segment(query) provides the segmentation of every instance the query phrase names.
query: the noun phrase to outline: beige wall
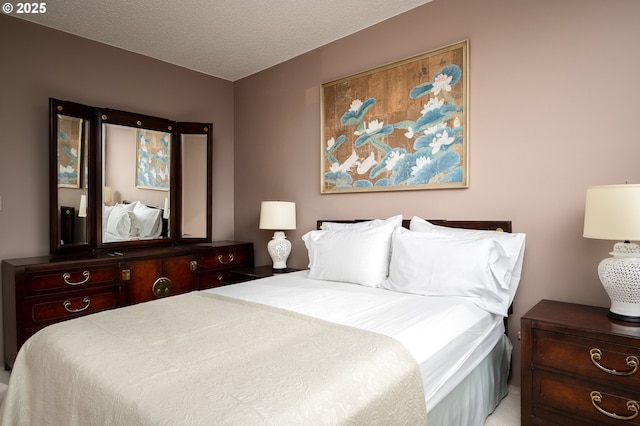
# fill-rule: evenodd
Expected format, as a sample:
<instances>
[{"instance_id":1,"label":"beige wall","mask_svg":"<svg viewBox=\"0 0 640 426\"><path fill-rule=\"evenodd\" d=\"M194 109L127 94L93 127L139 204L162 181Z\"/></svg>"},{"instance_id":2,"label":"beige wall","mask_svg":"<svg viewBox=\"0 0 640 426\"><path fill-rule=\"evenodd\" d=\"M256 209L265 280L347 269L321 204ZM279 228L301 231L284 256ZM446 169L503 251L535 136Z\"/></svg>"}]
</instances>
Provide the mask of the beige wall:
<instances>
[{"instance_id":1,"label":"beige wall","mask_svg":"<svg viewBox=\"0 0 640 426\"><path fill-rule=\"evenodd\" d=\"M585 189L591 184L640 183L640 141L635 131L639 111L640 84L635 75L640 68L640 55L637 44L640 39L640 3L636 0L438 0L235 83L235 211L236 239L256 241L256 262L269 264L265 246L271 232L258 230L259 201L273 199L297 202L298 230L286 233L294 245L289 266L306 267L306 251L300 237L315 226L316 219L403 216L455 219L512 219L514 231L528 234L523 277L510 322L510 335L516 346L513 384L519 384L519 347L516 338L520 317L542 297L598 305L610 303L597 277L597 263L611 250L612 242L583 239L582 230ZM320 195L320 84L467 39L470 43L470 185L469 189Z\"/></svg>"}]
</instances>

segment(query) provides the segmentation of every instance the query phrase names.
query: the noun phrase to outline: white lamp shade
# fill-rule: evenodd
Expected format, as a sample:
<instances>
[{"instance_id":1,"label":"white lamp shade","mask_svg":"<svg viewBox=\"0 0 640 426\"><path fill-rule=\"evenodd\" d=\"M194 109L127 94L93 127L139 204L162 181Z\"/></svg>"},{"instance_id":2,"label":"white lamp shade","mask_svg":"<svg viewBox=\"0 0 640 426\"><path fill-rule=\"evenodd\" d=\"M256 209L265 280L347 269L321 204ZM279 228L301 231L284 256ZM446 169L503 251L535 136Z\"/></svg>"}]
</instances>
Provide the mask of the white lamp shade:
<instances>
[{"instance_id":1,"label":"white lamp shade","mask_svg":"<svg viewBox=\"0 0 640 426\"><path fill-rule=\"evenodd\" d=\"M78 217L87 217L87 196L83 194L80 198L78 213Z\"/></svg>"},{"instance_id":2,"label":"white lamp shade","mask_svg":"<svg viewBox=\"0 0 640 426\"><path fill-rule=\"evenodd\" d=\"M640 240L640 185L634 184L626 184L622 185L610 185L592 186L587 189L585 209L583 237L589 238L622 241Z\"/></svg>"},{"instance_id":3,"label":"white lamp shade","mask_svg":"<svg viewBox=\"0 0 640 426\"><path fill-rule=\"evenodd\" d=\"M112 202L112 187L108 186L105 186L104 189L104 204L111 204Z\"/></svg>"},{"instance_id":4,"label":"white lamp shade","mask_svg":"<svg viewBox=\"0 0 640 426\"><path fill-rule=\"evenodd\" d=\"M170 205L169 198L167 197L165 197L164 202L163 217L164 219L168 219L170 216Z\"/></svg>"},{"instance_id":5,"label":"white lamp shade","mask_svg":"<svg viewBox=\"0 0 640 426\"><path fill-rule=\"evenodd\" d=\"M259 229L276 230L292 230L296 229L296 216L295 203L293 202L281 201L262 201L261 206Z\"/></svg>"}]
</instances>

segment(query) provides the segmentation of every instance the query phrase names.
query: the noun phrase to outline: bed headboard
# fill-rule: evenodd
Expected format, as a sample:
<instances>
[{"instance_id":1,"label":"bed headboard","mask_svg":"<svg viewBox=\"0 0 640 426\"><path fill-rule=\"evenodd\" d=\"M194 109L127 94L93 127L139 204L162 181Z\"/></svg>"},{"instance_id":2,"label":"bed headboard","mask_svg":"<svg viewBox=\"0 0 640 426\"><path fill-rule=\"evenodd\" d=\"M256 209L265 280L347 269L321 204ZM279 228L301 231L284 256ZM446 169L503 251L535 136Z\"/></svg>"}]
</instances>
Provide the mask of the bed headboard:
<instances>
[{"instance_id":1,"label":"bed headboard","mask_svg":"<svg viewBox=\"0 0 640 426\"><path fill-rule=\"evenodd\" d=\"M492 230L512 233L512 221L500 221L456 220L436 220L426 219L431 223L435 225L457 228L469 229L488 230ZM350 223L356 223L372 219L355 219L353 220L317 220L317 229L322 229L322 223L325 222ZM410 220L405 218L402 223L403 227L409 229Z\"/></svg>"}]
</instances>

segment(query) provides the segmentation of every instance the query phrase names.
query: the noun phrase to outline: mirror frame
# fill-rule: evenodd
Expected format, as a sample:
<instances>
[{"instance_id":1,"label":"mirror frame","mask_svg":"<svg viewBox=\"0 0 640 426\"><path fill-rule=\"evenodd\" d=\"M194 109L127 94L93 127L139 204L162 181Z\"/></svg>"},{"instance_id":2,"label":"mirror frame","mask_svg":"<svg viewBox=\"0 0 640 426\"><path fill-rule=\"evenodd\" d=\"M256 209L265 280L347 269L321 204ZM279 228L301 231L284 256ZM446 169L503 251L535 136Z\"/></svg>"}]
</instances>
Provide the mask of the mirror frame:
<instances>
[{"instance_id":1,"label":"mirror frame","mask_svg":"<svg viewBox=\"0 0 640 426\"><path fill-rule=\"evenodd\" d=\"M187 238L183 236L182 221L184 207L182 194L183 180L184 176L181 172L178 177L176 196L176 203L178 207L178 215L180 219L177 221L176 234L178 241L188 243L212 242L212 216L213 212L212 205L212 190L213 186L211 177L212 169L212 153L213 149L212 130L212 123L178 123L178 148L175 155L180 166L180 170L183 171L183 135L206 135L206 156L206 168L208 177L206 191L206 237Z\"/></svg>"},{"instance_id":2,"label":"mirror frame","mask_svg":"<svg viewBox=\"0 0 640 426\"><path fill-rule=\"evenodd\" d=\"M49 103L50 118L49 123L49 145L50 167L49 174L50 188L49 193L50 203L50 253L73 253L90 250L95 246L96 229L95 229L96 221L91 219L95 217L95 168L91 167L95 162L95 113L93 107L67 101L62 101L50 98ZM60 210L58 194L58 114L76 118L81 118L89 121L88 130L84 136L84 147L87 151L86 159L88 164L82 166L87 168L86 184L87 192L87 238L85 242L74 244L60 244L60 219L59 214Z\"/></svg>"},{"instance_id":3,"label":"mirror frame","mask_svg":"<svg viewBox=\"0 0 640 426\"><path fill-rule=\"evenodd\" d=\"M212 154L213 150L212 123L178 122L167 119L113 109L90 106L49 98L50 122L49 128L50 138L50 173L50 253L55 254L69 254L96 251L104 252L134 248L174 245L180 243L201 243L212 242L212 172ZM168 237L150 240L138 240L103 243L102 238L102 216L104 171L102 170L103 160L103 140L102 136L104 123L161 131L171 133L170 156L171 177L170 184L170 213L168 227ZM87 157L87 243L62 245L60 241L57 172L58 168L57 151L57 114L62 114L89 120L89 128L86 141ZM181 162L182 134L207 134L206 191L207 197L206 228L206 237L198 238L183 238L181 233L183 208L182 203L182 166Z\"/></svg>"}]
</instances>

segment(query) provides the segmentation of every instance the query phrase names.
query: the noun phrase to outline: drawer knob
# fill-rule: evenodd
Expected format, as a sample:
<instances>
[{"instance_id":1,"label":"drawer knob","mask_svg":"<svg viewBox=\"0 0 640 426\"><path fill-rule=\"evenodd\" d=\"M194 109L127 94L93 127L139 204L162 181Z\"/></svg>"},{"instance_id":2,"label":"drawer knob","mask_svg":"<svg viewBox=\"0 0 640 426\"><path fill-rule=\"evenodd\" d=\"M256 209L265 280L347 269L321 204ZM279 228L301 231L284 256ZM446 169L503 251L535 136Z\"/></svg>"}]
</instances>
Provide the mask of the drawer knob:
<instances>
[{"instance_id":1,"label":"drawer knob","mask_svg":"<svg viewBox=\"0 0 640 426\"><path fill-rule=\"evenodd\" d=\"M233 253L228 254L228 256L229 260L225 262L223 259L223 255L218 255L218 261L222 264L229 264L233 262L234 261L234 257Z\"/></svg>"},{"instance_id":2,"label":"drawer knob","mask_svg":"<svg viewBox=\"0 0 640 426\"><path fill-rule=\"evenodd\" d=\"M614 369L608 368L602 365L598 361L602 360L602 351L597 348L592 348L590 351L590 356L593 363L601 370L609 374L620 376L629 376L635 374L637 371L639 362L637 357L633 356L627 356L626 361L627 366L631 368L631 370L625 371L618 371Z\"/></svg>"},{"instance_id":3,"label":"drawer knob","mask_svg":"<svg viewBox=\"0 0 640 426\"><path fill-rule=\"evenodd\" d=\"M171 291L172 283L170 279L165 277L161 277L154 282L152 286L152 291L154 295L158 298L164 297L169 295Z\"/></svg>"},{"instance_id":4,"label":"drawer knob","mask_svg":"<svg viewBox=\"0 0 640 426\"><path fill-rule=\"evenodd\" d=\"M85 270L82 274L85 278L81 281L75 282L70 281L71 275L70 273L64 273L63 276L63 281L67 284L73 286L80 285L85 283L89 280L90 274L90 272Z\"/></svg>"},{"instance_id":5,"label":"drawer knob","mask_svg":"<svg viewBox=\"0 0 640 426\"><path fill-rule=\"evenodd\" d=\"M590 395L593 406L601 413L611 418L622 420L631 420L637 417L640 410L640 404L633 400L629 400L626 405L628 410L634 413L629 416L622 416L618 414L609 412L600 407L598 404L602 402L602 396L600 392L596 391L592 391Z\"/></svg>"},{"instance_id":6,"label":"drawer knob","mask_svg":"<svg viewBox=\"0 0 640 426\"><path fill-rule=\"evenodd\" d=\"M77 309L71 309L70 307L72 302L69 300L65 300L63 304L64 307L67 312L72 313L76 313L81 312L89 308L90 304L90 297L86 297L82 299L85 304L86 305L82 307Z\"/></svg>"}]
</instances>

